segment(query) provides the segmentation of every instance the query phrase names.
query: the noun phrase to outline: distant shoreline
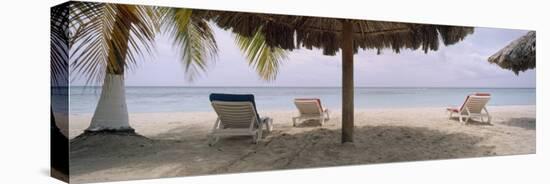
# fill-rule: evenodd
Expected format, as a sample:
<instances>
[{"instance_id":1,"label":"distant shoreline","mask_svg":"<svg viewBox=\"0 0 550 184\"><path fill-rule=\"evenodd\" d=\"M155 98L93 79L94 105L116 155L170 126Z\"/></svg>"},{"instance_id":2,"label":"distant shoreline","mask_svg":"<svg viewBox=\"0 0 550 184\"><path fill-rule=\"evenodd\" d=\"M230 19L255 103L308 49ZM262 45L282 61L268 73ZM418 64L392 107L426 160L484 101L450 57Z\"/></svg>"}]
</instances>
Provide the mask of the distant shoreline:
<instances>
[{"instance_id":1,"label":"distant shoreline","mask_svg":"<svg viewBox=\"0 0 550 184\"><path fill-rule=\"evenodd\" d=\"M406 111L410 110L435 109L441 109L441 112L443 112L447 106L419 106L415 107L399 107L391 108L393 107L388 107L356 108L355 111L358 112L385 111ZM169 114L192 113L215 113L213 109L210 111L199 110L193 111L167 111L135 112L128 112L131 114L137 115L139 114L143 115L150 114ZM495 108L497 109L502 108L531 108L536 109L536 105L492 105L487 107L488 109ZM297 110L292 108L287 109L260 109L258 113L281 112L297 112ZM73 112L75 113L70 112L68 116L89 116L93 115L93 112ZM339 113L341 110L340 108L334 109L336 108L331 108L330 111Z\"/></svg>"},{"instance_id":2,"label":"distant shoreline","mask_svg":"<svg viewBox=\"0 0 550 184\"><path fill-rule=\"evenodd\" d=\"M334 109L341 107L341 88L333 87L311 87L305 88L289 87L171 87L126 87L126 98L127 106L130 112L148 112L152 110L157 112L200 111L210 111L211 107L208 95L214 93L255 94L256 102L260 110L283 109L294 109L293 99L298 98L317 98L321 99L323 106ZM536 105L536 88L387 88L357 87L355 91L355 108L378 108L425 107L458 106L463 102L466 95L475 92L487 92L492 94L492 98L488 105ZM65 106L75 112L94 112L101 93L101 87L74 87L62 89L52 89L53 95L57 97L65 97L69 102L61 100L55 103L57 108Z\"/></svg>"}]
</instances>

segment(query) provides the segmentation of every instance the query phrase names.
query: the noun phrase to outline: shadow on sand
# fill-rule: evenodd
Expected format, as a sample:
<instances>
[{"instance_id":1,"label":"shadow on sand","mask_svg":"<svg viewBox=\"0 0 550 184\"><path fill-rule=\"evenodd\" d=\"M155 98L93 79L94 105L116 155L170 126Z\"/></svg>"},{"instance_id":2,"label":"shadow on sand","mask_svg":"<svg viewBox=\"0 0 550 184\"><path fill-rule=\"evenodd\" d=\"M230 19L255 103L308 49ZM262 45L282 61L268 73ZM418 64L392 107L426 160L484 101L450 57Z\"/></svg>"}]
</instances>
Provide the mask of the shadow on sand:
<instances>
[{"instance_id":1,"label":"shadow on sand","mask_svg":"<svg viewBox=\"0 0 550 184\"><path fill-rule=\"evenodd\" d=\"M321 125L321 124L320 120L307 120L299 122L296 125L296 127L300 128L301 127L320 127Z\"/></svg>"},{"instance_id":2,"label":"shadow on sand","mask_svg":"<svg viewBox=\"0 0 550 184\"><path fill-rule=\"evenodd\" d=\"M491 123L483 122L478 119L471 118L467 121L469 122L463 122L467 125L471 125L484 126L492 126L493 124ZM458 117L453 117L449 119L456 121L458 124L460 121Z\"/></svg>"},{"instance_id":3,"label":"shadow on sand","mask_svg":"<svg viewBox=\"0 0 550 184\"><path fill-rule=\"evenodd\" d=\"M258 144L250 144L250 137L238 137L222 139L213 148L206 145L206 135L196 139L176 140L155 140L139 136L109 135L97 135L71 140L71 175L77 176L75 181L85 182L115 180L138 179L211 174L216 173L229 173L255 171L349 165L441 159L487 156L496 155L493 151L494 146L482 146L477 144L484 138L461 133L448 133L425 128L398 126L364 126L355 128L355 142L351 144L340 144L340 130L319 128L295 134L290 134L276 131ZM93 177L94 172L117 168L122 171L127 170L133 171L119 173L108 171L114 176L101 179ZM161 172L150 172L154 169L167 167L171 168ZM81 174L91 174L88 179L78 179Z\"/></svg>"},{"instance_id":4,"label":"shadow on sand","mask_svg":"<svg viewBox=\"0 0 550 184\"><path fill-rule=\"evenodd\" d=\"M501 124L509 126L511 126L523 128L529 130L536 130L536 119L534 118L511 118L507 120L500 123Z\"/></svg>"}]
</instances>

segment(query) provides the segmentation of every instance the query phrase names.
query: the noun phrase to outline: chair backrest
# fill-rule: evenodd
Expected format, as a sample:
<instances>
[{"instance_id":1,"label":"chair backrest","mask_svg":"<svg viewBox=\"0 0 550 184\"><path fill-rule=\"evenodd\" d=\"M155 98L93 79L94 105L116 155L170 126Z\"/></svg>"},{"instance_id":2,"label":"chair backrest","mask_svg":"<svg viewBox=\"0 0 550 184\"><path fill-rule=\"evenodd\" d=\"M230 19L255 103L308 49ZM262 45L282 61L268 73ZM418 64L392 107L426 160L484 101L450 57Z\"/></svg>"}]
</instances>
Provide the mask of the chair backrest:
<instances>
[{"instance_id":1,"label":"chair backrest","mask_svg":"<svg viewBox=\"0 0 550 184\"><path fill-rule=\"evenodd\" d=\"M465 100L465 101L461 107L460 109L461 111L465 108L467 108L470 113L480 113L486 105L491 98L490 94L488 93L473 93L475 94L468 95Z\"/></svg>"},{"instance_id":2,"label":"chair backrest","mask_svg":"<svg viewBox=\"0 0 550 184\"><path fill-rule=\"evenodd\" d=\"M305 115L321 115L323 111L320 99L316 98L311 98L309 99L295 99L294 102L295 105L300 113L300 114Z\"/></svg>"},{"instance_id":3,"label":"chair backrest","mask_svg":"<svg viewBox=\"0 0 550 184\"><path fill-rule=\"evenodd\" d=\"M254 96L249 94L244 95L236 94L218 94L214 93L210 95L210 100L215 111L220 119L222 124L224 128L249 128L251 125L251 123L258 123L260 119L259 118L254 101ZM253 120L256 119L256 121Z\"/></svg>"}]
</instances>

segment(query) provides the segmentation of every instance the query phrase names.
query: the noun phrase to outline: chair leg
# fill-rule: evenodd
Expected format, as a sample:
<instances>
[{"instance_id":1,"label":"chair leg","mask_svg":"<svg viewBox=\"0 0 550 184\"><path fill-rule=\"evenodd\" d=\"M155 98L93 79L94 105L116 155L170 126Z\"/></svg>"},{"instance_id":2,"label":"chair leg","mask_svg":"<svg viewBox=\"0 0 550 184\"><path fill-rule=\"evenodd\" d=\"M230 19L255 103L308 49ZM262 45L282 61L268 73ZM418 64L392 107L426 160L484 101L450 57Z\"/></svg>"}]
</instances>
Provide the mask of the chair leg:
<instances>
[{"instance_id":1,"label":"chair leg","mask_svg":"<svg viewBox=\"0 0 550 184\"><path fill-rule=\"evenodd\" d=\"M208 143L209 146L213 146L213 138L210 134L207 139Z\"/></svg>"},{"instance_id":2,"label":"chair leg","mask_svg":"<svg viewBox=\"0 0 550 184\"><path fill-rule=\"evenodd\" d=\"M491 117L492 116L488 115L488 122L486 123L490 124L491 122Z\"/></svg>"},{"instance_id":3,"label":"chair leg","mask_svg":"<svg viewBox=\"0 0 550 184\"><path fill-rule=\"evenodd\" d=\"M208 137L208 144L209 146L213 146L214 145L218 142L219 138L218 136L210 135Z\"/></svg>"},{"instance_id":4,"label":"chair leg","mask_svg":"<svg viewBox=\"0 0 550 184\"><path fill-rule=\"evenodd\" d=\"M253 135L252 138L252 142L253 144L257 144L258 142L258 137L257 133Z\"/></svg>"},{"instance_id":5,"label":"chair leg","mask_svg":"<svg viewBox=\"0 0 550 184\"><path fill-rule=\"evenodd\" d=\"M257 133L256 139L255 143L258 143L263 137L262 138L263 132L262 134L263 131L262 130L258 130Z\"/></svg>"},{"instance_id":6,"label":"chair leg","mask_svg":"<svg viewBox=\"0 0 550 184\"><path fill-rule=\"evenodd\" d=\"M254 142L255 144L259 142L263 137L262 136L263 132L263 128L264 124L262 123L261 122L257 130L256 131L256 135L254 136L255 138Z\"/></svg>"},{"instance_id":7,"label":"chair leg","mask_svg":"<svg viewBox=\"0 0 550 184\"><path fill-rule=\"evenodd\" d=\"M270 117L269 119L266 119L266 126L267 126L266 128L268 133L270 133L273 129L273 121Z\"/></svg>"},{"instance_id":8,"label":"chair leg","mask_svg":"<svg viewBox=\"0 0 550 184\"><path fill-rule=\"evenodd\" d=\"M217 118L217 120L215 122L214 126L212 130L212 133L208 135L208 144L209 146L213 146L219 139L219 136L214 135L213 133L216 129L220 128L221 124L219 123L221 122L219 118Z\"/></svg>"}]
</instances>

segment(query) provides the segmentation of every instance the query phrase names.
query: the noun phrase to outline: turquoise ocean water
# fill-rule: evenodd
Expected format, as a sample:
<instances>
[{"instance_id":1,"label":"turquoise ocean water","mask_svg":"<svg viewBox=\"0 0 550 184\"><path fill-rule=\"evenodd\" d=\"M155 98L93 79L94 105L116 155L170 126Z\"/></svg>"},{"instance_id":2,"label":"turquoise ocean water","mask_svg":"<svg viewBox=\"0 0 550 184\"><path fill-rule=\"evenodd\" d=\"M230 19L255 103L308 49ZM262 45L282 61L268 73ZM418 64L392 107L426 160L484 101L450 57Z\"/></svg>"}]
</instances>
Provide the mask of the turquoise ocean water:
<instances>
[{"instance_id":1,"label":"turquoise ocean water","mask_svg":"<svg viewBox=\"0 0 550 184\"><path fill-rule=\"evenodd\" d=\"M130 112L178 112L211 111L208 95L212 93L239 93L244 94L249 93L255 95L257 105L260 110L294 110L293 99L303 97L317 97L322 99L322 103L329 108L338 110L341 106L341 88L336 87L219 87L126 87L127 105ZM493 96L489 104L493 106L512 105L536 105L536 88L393 88L371 87L357 87L355 91L355 108L393 108L416 107L443 107L461 105L466 95L472 92L490 92ZM54 90L54 94L59 97L70 95L69 105L70 113L93 113L98 101L101 89L100 87L71 87L68 94ZM52 103L67 103L58 100ZM62 105L53 106L62 107Z\"/></svg>"}]
</instances>

